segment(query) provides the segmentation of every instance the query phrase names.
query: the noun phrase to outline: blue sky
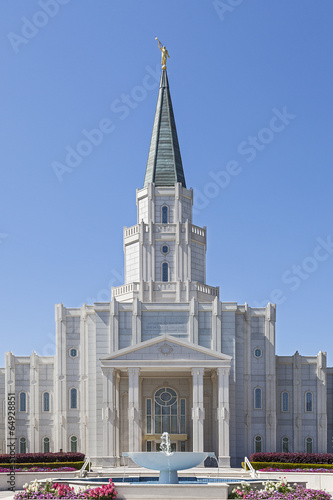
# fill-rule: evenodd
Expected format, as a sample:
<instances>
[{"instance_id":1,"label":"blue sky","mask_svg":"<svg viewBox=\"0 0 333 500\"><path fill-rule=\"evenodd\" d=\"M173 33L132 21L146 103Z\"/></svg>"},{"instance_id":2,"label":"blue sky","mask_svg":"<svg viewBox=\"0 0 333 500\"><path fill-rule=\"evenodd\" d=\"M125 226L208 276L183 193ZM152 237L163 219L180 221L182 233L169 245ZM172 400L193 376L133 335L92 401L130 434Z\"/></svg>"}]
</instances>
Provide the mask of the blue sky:
<instances>
[{"instance_id":1,"label":"blue sky","mask_svg":"<svg viewBox=\"0 0 333 500\"><path fill-rule=\"evenodd\" d=\"M135 190L142 187L155 109L161 60L155 35L165 44L169 52L168 74L187 185L195 188L195 223L208 229L207 284L220 286L220 299L255 306L277 301L277 354L315 355L320 350L327 351L329 364L333 365L333 341L331 315L333 297L332 156L332 89L333 3L329 0L238 0L169 2L116 0L3 0L0 20L2 76L0 83L1 182L0 187L0 287L2 353L11 349L16 355L28 355L34 350L45 355L54 353L54 304L62 302L69 307L110 299L110 287L123 284L122 227L136 224Z\"/></svg>"}]
</instances>

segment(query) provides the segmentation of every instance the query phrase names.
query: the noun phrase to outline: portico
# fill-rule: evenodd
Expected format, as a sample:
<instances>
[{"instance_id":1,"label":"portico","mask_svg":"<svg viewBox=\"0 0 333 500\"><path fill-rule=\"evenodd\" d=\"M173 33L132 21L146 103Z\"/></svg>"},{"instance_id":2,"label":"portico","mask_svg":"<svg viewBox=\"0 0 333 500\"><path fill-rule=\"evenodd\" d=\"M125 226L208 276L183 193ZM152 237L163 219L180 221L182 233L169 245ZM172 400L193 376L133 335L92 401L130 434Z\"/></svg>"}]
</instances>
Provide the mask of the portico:
<instances>
[{"instance_id":1,"label":"portico","mask_svg":"<svg viewBox=\"0 0 333 500\"><path fill-rule=\"evenodd\" d=\"M155 451L159 444L161 434L165 431L169 432L174 449L178 451L214 451L221 466L230 466L229 445L229 376L231 357L168 335L161 336L121 350L111 356L101 360L104 383L103 431L104 437L104 447L106 455L113 456L115 465L121 462L122 451Z\"/></svg>"}]
</instances>

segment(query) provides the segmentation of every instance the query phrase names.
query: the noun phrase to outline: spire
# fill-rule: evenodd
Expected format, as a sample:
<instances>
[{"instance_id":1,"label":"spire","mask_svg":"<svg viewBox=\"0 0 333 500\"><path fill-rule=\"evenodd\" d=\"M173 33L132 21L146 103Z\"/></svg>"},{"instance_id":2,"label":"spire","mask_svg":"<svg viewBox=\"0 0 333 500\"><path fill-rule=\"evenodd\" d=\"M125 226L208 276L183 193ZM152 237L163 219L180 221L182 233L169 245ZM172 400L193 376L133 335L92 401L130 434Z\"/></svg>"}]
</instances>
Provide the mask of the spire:
<instances>
[{"instance_id":1,"label":"spire","mask_svg":"<svg viewBox=\"0 0 333 500\"><path fill-rule=\"evenodd\" d=\"M153 182L157 186L171 186L178 182L180 182L184 188L186 186L175 122L169 88L166 69L162 69L162 72L152 134L144 182L144 187Z\"/></svg>"}]
</instances>

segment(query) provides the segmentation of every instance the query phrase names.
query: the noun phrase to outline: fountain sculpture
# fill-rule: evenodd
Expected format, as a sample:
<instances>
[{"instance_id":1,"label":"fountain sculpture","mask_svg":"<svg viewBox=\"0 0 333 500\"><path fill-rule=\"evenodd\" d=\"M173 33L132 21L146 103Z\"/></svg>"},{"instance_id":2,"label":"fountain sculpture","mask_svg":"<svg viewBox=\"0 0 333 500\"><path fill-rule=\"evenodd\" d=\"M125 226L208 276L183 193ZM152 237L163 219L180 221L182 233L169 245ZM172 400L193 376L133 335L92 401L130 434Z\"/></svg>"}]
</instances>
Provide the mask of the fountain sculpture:
<instances>
[{"instance_id":1,"label":"fountain sculpture","mask_svg":"<svg viewBox=\"0 0 333 500\"><path fill-rule=\"evenodd\" d=\"M171 446L169 434L165 431L161 437L160 452L131 452L123 453L123 456L126 456L132 459L136 464L149 469L160 471L159 476L159 484L174 484L178 483L178 470L183 470L198 466L201 463L209 456L213 457L216 455L212 452L175 452L171 451Z\"/></svg>"}]
</instances>

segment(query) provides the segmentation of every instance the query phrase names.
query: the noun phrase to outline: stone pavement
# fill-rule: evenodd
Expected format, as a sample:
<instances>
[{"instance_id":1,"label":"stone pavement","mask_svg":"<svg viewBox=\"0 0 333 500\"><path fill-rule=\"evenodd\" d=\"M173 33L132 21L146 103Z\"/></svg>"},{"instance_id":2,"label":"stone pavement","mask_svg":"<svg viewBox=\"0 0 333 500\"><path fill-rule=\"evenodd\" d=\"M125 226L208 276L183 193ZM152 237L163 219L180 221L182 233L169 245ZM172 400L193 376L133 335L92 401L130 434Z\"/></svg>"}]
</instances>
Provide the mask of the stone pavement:
<instances>
[{"instance_id":1,"label":"stone pavement","mask_svg":"<svg viewBox=\"0 0 333 500\"><path fill-rule=\"evenodd\" d=\"M1 499L5 500L3 499L9 500L13 499L13 497L16 492L6 491L0 491L0 499Z\"/></svg>"}]
</instances>

